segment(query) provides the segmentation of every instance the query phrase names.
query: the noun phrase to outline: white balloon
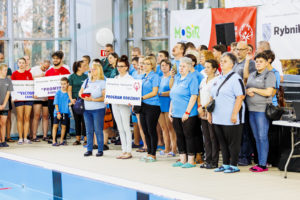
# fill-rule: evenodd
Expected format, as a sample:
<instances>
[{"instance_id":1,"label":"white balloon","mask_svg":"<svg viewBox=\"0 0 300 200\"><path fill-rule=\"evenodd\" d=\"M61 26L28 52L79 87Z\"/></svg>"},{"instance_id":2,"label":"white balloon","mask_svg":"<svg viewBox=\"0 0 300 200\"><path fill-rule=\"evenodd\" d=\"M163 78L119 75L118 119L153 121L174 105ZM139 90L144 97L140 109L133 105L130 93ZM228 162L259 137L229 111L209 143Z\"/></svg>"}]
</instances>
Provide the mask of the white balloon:
<instances>
[{"instance_id":1,"label":"white balloon","mask_svg":"<svg viewBox=\"0 0 300 200\"><path fill-rule=\"evenodd\" d=\"M112 44L114 39L114 36L112 32L109 28L101 28L103 29L99 29L96 34L96 40L98 43L99 44L104 47L105 45L109 43Z\"/></svg>"}]
</instances>

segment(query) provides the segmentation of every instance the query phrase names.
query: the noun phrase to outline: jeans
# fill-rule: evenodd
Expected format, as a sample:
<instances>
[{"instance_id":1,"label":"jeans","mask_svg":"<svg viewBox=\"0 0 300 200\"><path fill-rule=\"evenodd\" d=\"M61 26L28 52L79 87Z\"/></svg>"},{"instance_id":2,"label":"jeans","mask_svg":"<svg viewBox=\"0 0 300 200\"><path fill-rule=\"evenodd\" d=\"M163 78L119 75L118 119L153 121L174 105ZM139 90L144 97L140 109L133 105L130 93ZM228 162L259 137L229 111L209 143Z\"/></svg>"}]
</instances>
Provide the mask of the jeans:
<instances>
[{"instance_id":1,"label":"jeans","mask_svg":"<svg viewBox=\"0 0 300 200\"><path fill-rule=\"evenodd\" d=\"M104 119L105 113L105 108L101 108L103 109L89 110L85 110L84 114L84 118L86 127L87 143L87 151L92 151L93 149L93 145L94 133L95 133L98 145L98 152L104 151L103 150L104 141L103 134Z\"/></svg>"},{"instance_id":2,"label":"jeans","mask_svg":"<svg viewBox=\"0 0 300 200\"><path fill-rule=\"evenodd\" d=\"M160 106L149 105L144 103L142 105L142 110L140 114L140 120L145 136L145 138L147 146L147 151L149 155L151 155L155 156L156 154L158 139L156 128L160 114Z\"/></svg>"},{"instance_id":3,"label":"jeans","mask_svg":"<svg viewBox=\"0 0 300 200\"><path fill-rule=\"evenodd\" d=\"M266 116L265 112L256 112L250 111L249 114L250 124L254 137L256 141L256 146L258 154L258 164L266 167L269 148L268 134L269 126L269 121Z\"/></svg>"},{"instance_id":4,"label":"jeans","mask_svg":"<svg viewBox=\"0 0 300 200\"><path fill-rule=\"evenodd\" d=\"M132 149L132 134L130 128L130 123L131 107L130 107L126 105L113 104L112 106L112 110L114 114L115 119L119 133L121 141L122 147L122 151L125 153L131 153Z\"/></svg>"}]
</instances>

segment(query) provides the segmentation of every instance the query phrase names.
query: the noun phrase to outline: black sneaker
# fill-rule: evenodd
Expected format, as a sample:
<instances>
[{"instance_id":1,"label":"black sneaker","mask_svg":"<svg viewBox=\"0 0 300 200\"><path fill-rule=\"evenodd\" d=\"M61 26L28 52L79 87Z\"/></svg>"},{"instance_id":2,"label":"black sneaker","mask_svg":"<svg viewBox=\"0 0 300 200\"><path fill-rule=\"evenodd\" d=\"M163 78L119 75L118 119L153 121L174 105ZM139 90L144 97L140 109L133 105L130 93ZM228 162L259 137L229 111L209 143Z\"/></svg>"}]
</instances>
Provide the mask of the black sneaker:
<instances>
[{"instance_id":1,"label":"black sneaker","mask_svg":"<svg viewBox=\"0 0 300 200\"><path fill-rule=\"evenodd\" d=\"M6 142L2 142L4 143L1 143L1 147L9 147L9 146Z\"/></svg>"},{"instance_id":2,"label":"black sneaker","mask_svg":"<svg viewBox=\"0 0 300 200\"><path fill-rule=\"evenodd\" d=\"M103 149L103 151L109 150L109 146L104 144ZM98 147L97 146L97 148L98 148Z\"/></svg>"},{"instance_id":3,"label":"black sneaker","mask_svg":"<svg viewBox=\"0 0 300 200\"><path fill-rule=\"evenodd\" d=\"M96 156L96 157L100 157L103 156L103 151L101 151L97 153Z\"/></svg>"},{"instance_id":4,"label":"black sneaker","mask_svg":"<svg viewBox=\"0 0 300 200\"><path fill-rule=\"evenodd\" d=\"M92 151L88 151L85 153L84 154L85 157L90 156L92 156Z\"/></svg>"}]
</instances>

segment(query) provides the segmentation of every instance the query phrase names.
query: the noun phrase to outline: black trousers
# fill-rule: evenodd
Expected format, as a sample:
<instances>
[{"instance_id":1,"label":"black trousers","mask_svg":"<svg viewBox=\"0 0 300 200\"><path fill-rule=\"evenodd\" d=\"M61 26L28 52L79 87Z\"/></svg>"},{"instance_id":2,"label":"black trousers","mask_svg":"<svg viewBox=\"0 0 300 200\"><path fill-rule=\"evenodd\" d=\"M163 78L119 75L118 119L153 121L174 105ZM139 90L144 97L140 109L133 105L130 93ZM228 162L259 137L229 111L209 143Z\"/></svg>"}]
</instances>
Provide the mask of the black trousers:
<instances>
[{"instance_id":1,"label":"black trousers","mask_svg":"<svg viewBox=\"0 0 300 200\"><path fill-rule=\"evenodd\" d=\"M177 145L179 153L179 154L183 154L194 155L196 151L195 144L196 144L195 139L195 130L197 125L198 117L199 116L192 116L194 117L190 117L184 122L183 123L181 118L173 118L173 126L176 133L177 139Z\"/></svg>"},{"instance_id":2,"label":"black trousers","mask_svg":"<svg viewBox=\"0 0 300 200\"><path fill-rule=\"evenodd\" d=\"M160 106L155 106L142 103L142 110L140 114L140 119L143 131L145 135L145 138L147 146L147 151L149 155L153 155L155 156L156 154L158 139L156 128L160 114Z\"/></svg>"},{"instance_id":3,"label":"black trousers","mask_svg":"<svg viewBox=\"0 0 300 200\"><path fill-rule=\"evenodd\" d=\"M213 125L211 124L206 120L202 119L201 121L202 127L202 131L204 138L204 142L206 157L206 162L210 164L217 165L218 165L219 157L219 145L215 131Z\"/></svg>"},{"instance_id":4,"label":"black trousers","mask_svg":"<svg viewBox=\"0 0 300 200\"><path fill-rule=\"evenodd\" d=\"M77 136L86 136L86 131L84 119L83 115L80 115L76 114L75 110L74 112L74 107L72 104L71 108L72 108L75 124L76 137Z\"/></svg>"},{"instance_id":5,"label":"black trousers","mask_svg":"<svg viewBox=\"0 0 300 200\"><path fill-rule=\"evenodd\" d=\"M214 127L220 146L222 152L223 164L237 166L239 155L240 150L241 146L242 134L243 125L241 124L239 125L214 125Z\"/></svg>"},{"instance_id":6,"label":"black trousers","mask_svg":"<svg viewBox=\"0 0 300 200\"><path fill-rule=\"evenodd\" d=\"M201 128L201 120L198 116L197 120L196 124L197 124L194 131L195 131L195 153L204 153L203 137L203 134Z\"/></svg>"}]
</instances>

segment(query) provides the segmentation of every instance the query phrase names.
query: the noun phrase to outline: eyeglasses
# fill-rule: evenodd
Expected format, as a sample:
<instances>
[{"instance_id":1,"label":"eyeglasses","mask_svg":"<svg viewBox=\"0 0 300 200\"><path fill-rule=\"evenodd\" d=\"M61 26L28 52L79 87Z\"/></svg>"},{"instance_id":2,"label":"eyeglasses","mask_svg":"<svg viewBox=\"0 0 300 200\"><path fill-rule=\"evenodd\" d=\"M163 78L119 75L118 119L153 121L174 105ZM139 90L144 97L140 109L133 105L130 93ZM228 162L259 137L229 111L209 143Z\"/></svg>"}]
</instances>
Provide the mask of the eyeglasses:
<instances>
[{"instance_id":1,"label":"eyeglasses","mask_svg":"<svg viewBox=\"0 0 300 200\"><path fill-rule=\"evenodd\" d=\"M117 68L121 68L126 67L128 66L122 66L118 65Z\"/></svg>"}]
</instances>

